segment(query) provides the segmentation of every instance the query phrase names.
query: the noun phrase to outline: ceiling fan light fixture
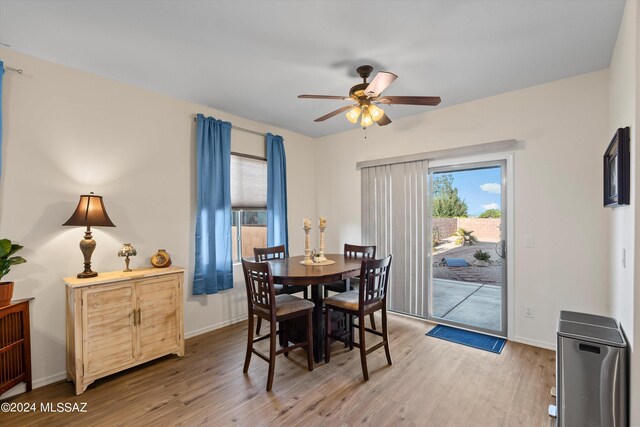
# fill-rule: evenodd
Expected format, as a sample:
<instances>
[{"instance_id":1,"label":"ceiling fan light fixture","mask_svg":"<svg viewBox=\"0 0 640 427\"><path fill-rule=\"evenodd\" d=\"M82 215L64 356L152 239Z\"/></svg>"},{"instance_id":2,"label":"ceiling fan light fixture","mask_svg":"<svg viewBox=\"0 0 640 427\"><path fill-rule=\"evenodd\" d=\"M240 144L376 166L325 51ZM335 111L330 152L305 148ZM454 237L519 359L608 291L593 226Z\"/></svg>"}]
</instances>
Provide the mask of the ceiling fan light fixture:
<instances>
[{"instance_id":1,"label":"ceiling fan light fixture","mask_svg":"<svg viewBox=\"0 0 640 427\"><path fill-rule=\"evenodd\" d=\"M356 124L361 113L361 109L357 106L355 106L355 107L348 111L346 114L347 119L352 123Z\"/></svg>"},{"instance_id":2,"label":"ceiling fan light fixture","mask_svg":"<svg viewBox=\"0 0 640 427\"><path fill-rule=\"evenodd\" d=\"M360 124L362 127L366 127L372 125L374 122L371 115L368 110L368 108L364 107L366 108L363 108L362 116Z\"/></svg>"},{"instance_id":3,"label":"ceiling fan light fixture","mask_svg":"<svg viewBox=\"0 0 640 427\"><path fill-rule=\"evenodd\" d=\"M372 119L372 120L376 122L381 119L384 115L385 114L383 109L378 107L375 105L371 104L368 108L368 112L369 112Z\"/></svg>"},{"instance_id":4,"label":"ceiling fan light fixture","mask_svg":"<svg viewBox=\"0 0 640 427\"><path fill-rule=\"evenodd\" d=\"M332 99L350 101L352 105L346 105L320 117L313 121L321 122L345 112L348 120L354 124L360 123L363 128L375 123L380 126L386 126L392 122L383 109L378 105L408 105L435 106L440 104L441 100L439 96L384 96L380 95L396 80L397 75L384 71L379 71L370 83L366 82L374 68L369 65L362 65L355 70L363 81L351 87L347 96L299 94L298 98L315 99Z\"/></svg>"}]
</instances>

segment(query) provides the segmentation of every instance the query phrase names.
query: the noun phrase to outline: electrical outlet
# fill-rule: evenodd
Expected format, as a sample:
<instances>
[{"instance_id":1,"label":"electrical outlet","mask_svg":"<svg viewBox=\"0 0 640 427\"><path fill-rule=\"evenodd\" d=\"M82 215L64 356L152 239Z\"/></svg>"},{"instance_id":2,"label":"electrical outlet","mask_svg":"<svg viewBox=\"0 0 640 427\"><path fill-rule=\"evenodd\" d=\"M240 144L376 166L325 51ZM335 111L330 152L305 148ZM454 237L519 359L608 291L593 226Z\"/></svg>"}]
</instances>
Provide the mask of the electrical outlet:
<instances>
[{"instance_id":1,"label":"electrical outlet","mask_svg":"<svg viewBox=\"0 0 640 427\"><path fill-rule=\"evenodd\" d=\"M534 306L529 305L525 305L524 308L524 316L526 317L533 318L534 316Z\"/></svg>"},{"instance_id":2,"label":"electrical outlet","mask_svg":"<svg viewBox=\"0 0 640 427\"><path fill-rule=\"evenodd\" d=\"M525 235L524 238L524 247L529 248L533 248L534 246L534 239L532 235Z\"/></svg>"}]
</instances>

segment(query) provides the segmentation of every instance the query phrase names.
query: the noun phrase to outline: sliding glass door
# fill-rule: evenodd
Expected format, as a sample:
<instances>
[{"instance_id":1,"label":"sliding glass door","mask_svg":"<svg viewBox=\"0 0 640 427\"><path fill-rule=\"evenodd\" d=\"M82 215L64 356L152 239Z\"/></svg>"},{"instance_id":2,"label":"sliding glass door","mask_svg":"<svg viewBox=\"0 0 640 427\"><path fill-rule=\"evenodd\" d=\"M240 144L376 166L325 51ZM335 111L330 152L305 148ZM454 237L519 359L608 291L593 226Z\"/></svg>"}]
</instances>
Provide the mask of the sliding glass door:
<instances>
[{"instance_id":1,"label":"sliding glass door","mask_svg":"<svg viewBox=\"0 0 640 427\"><path fill-rule=\"evenodd\" d=\"M506 190L506 160L501 160L452 166L431 165L425 160L362 168L362 243L376 245L378 258L393 254L388 300L388 308L393 311L502 336L507 335Z\"/></svg>"},{"instance_id":2,"label":"sliding glass door","mask_svg":"<svg viewBox=\"0 0 640 427\"><path fill-rule=\"evenodd\" d=\"M506 161L497 161L429 169L430 197L431 261L432 270L429 280L429 309L428 318L435 321L502 336L507 335L506 308L507 297L506 226Z\"/></svg>"}]
</instances>

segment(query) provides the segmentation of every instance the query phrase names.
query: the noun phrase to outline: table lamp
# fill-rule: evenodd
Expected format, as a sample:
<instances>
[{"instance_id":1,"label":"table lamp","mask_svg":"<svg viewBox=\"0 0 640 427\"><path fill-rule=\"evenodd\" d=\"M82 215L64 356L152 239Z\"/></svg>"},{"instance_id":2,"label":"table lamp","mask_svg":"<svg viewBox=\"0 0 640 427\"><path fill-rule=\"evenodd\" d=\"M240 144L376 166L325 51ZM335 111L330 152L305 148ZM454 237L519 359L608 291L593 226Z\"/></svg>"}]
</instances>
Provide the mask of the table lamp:
<instances>
[{"instance_id":1,"label":"table lamp","mask_svg":"<svg viewBox=\"0 0 640 427\"><path fill-rule=\"evenodd\" d=\"M124 243L122 248L118 251L117 255L120 257L125 257L125 262L126 268L122 271L125 272L129 272L133 271L129 268L130 261L129 257L138 255L136 250L132 245L131 243Z\"/></svg>"},{"instance_id":2,"label":"table lamp","mask_svg":"<svg viewBox=\"0 0 640 427\"><path fill-rule=\"evenodd\" d=\"M87 195L81 195L77 208L70 218L62 226L86 226L84 239L80 241L80 248L84 257L84 271L76 275L79 278L88 278L95 277L99 274L91 270L91 257L97 243L92 239L91 226L98 226L115 227L106 212L103 202L102 197L91 193Z\"/></svg>"}]
</instances>

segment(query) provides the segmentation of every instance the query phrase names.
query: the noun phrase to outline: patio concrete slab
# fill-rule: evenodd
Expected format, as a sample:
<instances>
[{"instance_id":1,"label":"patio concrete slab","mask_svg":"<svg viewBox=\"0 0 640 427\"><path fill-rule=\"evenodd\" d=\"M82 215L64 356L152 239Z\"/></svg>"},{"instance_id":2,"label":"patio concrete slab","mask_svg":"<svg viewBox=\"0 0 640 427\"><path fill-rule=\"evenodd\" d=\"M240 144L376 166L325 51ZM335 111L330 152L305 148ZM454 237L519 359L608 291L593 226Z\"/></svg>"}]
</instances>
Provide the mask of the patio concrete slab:
<instances>
[{"instance_id":1,"label":"patio concrete slab","mask_svg":"<svg viewBox=\"0 0 640 427\"><path fill-rule=\"evenodd\" d=\"M500 288L496 286L483 286L443 317L444 319L496 331L500 331L501 305L501 299Z\"/></svg>"},{"instance_id":2,"label":"patio concrete slab","mask_svg":"<svg viewBox=\"0 0 640 427\"><path fill-rule=\"evenodd\" d=\"M437 279L433 278L433 316L442 318L458 304L479 289L482 284L467 283L448 280Z\"/></svg>"},{"instance_id":3,"label":"patio concrete slab","mask_svg":"<svg viewBox=\"0 0 640 427\"><path fill-rule=\"evenodd\" d=\"M501 296L501 287L493 285L484 285L476 292L475 292L473 296L481 296L491 298L495 298L499 303Z\"/></svg>"}]
</instances>

